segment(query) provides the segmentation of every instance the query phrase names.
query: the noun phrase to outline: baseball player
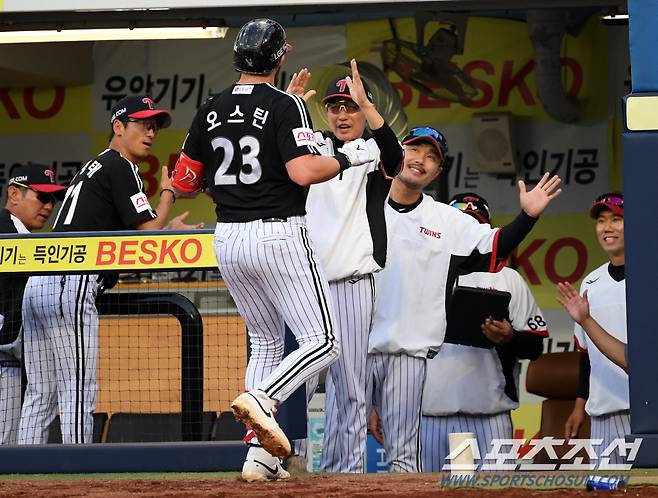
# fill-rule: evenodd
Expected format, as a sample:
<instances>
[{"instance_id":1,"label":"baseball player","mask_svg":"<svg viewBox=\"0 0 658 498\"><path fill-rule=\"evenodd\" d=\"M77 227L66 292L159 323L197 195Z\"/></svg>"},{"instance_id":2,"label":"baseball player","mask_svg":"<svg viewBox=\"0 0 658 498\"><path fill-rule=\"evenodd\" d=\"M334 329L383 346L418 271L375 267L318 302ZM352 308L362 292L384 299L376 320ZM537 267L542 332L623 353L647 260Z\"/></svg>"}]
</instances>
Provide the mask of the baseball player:
<instances>
[{"instance_id":1,"label":"baseball player","mask_svg":"<svg viewBox=\"0 0 658 498\"><path fill-rule=\"evenodd\" d=\"M336 333L341 344L341 354L326 379L325 427L320 469L327 472L363 472L366 440L366 371L367 342L371 326L374 301L374 285L373 274L384 267L386 255L386 232L384 208L392 177L396 175L401 165L403 152L397 138L374 106L372 94L360 77L356 61L351 60L352 78L347 75L340 76L331 81L323 99L331 132L315 132L315 138L322 156L332 156L344 143L363 138L375 160L361 168L354 168L326 182L311 186L307 202L309 232L328 280L336 314ZM317 384L317 378L307 386L307 395L311 398ZM305 85L301 84L299 93L303 94Z\"/></svg>"},{"instance_id":2,"label":"baseball player","mask_svg":"<svg viewBox=\"0 0 658 498\"><path fill-rule=\"evenodd\" d=\"M91 443L97 389L96 372L98 357L98 315L95 304L96 296L103 287L109 286L109 275L83 274L32 276L26 286L23 303L24 353L28 384L22 409L18 440L19 444L39 444L47 442L49 426L59 409L63 444ZM162 170L160 199L156 209L152 208L143 190L143 183L139 175L137 163L146 159L159 129L168 127L172 120L168 111L155 108L151 98L130 96L122 99L112 108L110 122L112 132L108 148L87 163L73 178L54 223L54 232L85 231L107 231L133 229L150 230L163 228L175 199L166 167ZM180 215L177 228L196 228L182 224Z\"/></svg>"},{"instance_id":3,"label":"baseball player","mask_svg":"<svg viewBox=\"0 0 658 498\"><path fill-rule=\"evenodd\" d=\"M28 278L21 275L0 275L0 444L16 444L21 407L21 348L20 333L22 325L21 309L24 289ZM9 178L5 208L0 213L0 233L8 234L25 233L41 229L49 218L57 201L66 188L55 184L55 174L49 167L33 164L16 167Z\"/></svg>"},{"instance_id":4,"label":"baseball player","mask_svg":"<svg viewBox=\"0 0 658 498\"><path fill-rule=\"evenodd\" d=\"M563 282L557 284L558 295L557 299L559 303L563 305L573 320L581 326L587 335L588 339L596 346L603 355L628 373L627 344L621 341L601 327L601 325L592 318L589 309L589 301L586 295L581 296L575 288L568 282Z\"/></svg>"},{"instance_id":5,"label":"baseball player","mask_svg":"<svg viewBox=\"0 0 658 498\"><path fill-rule=\"evenodd\" d=\"M580 290L581 298L570 285L563 284L563 289L571 291L566 295L560 296L560 300L575 321L574 332L576 347L581 353L579 393L572 412L565 425L565 438L576 438L586 412L591 416L591 439L602 439L601 451L609 446L614 440L630 434L630 409L628 376L624 369L608 359L591 339L590 334L603 331L614 337L623 346L627 341L625 287L624 222L623 195L613 191L597 197L589 212L591 218L596 220L596 234L600 245L608 255L609 261L594 270L584 278ZM610 456L610 464L626 463L624 458L614 451Z\"/></svg>"},{"instance_id":6,"label":"baseball player","mask_svg":"<svg viewBox=\"0 0 658 498\"><path fill-rule=\"evenodd\" d=\"M486 319L481 330L496 347L488 349L444 343L436 357L427 361L426 378L422 398L421 440L423 472L441 472L449 451L448 434L456 432L471 432L475 435L481 457L490 451L492 439L513 439L511 411L519 406L518 391L521 358L533 360L542 355L543 339L548 336L545 320L527 285L519 273L507 266L497 273L476 272L457 277L456 285L510 291L509 318L501 321ZM486 200L476 194L466 193L453 196L449 205L469 214L482 224L490 224L490 212Z\"/></svg>"},{"instance_id":7,"label":"baseball player","mask_svg":"<svg viewBox=\"0 0 658 498\"><path fill-rule=\"evenodd\" d=\"M347 143L330 158L319 155L310 117L302 98L279 90L272 84L289 48L283 28L272 19L256 19L246 23L237 35L234 46L234 68L241 74L238 82L212 98L200 107L192 123L176 168L174 187L186 195L192 195L207 186L215 202L218 221L215 234L215 250L224 280L247 326L252 350L246 373L246 392L232 402L235 416L250 426L256 435L248 434L249 448L241 477L247 481L285 478L289 475L281 468L279 458L290 455L290 443L272 415L274 409L300 386L335 361L339 353L339 344L335 334L335 319L329 287L309 236L305 216L307 186L331 179L351 167L370 163L373 159L363 140ZM284 321L291 329L301 347L283 359Z\"/></svg>"},{"instance_id":8,"label":"baseball player","mask_svg":"<svg viewBox=\"0 0 658 498\"><path fill-rule=\"evenodd\" d=\"M422 392L426 373L426 359L434 358L442 344L446 326L446 311L452 288L458 275L480 271L497 271L501 263L527 234L551 200L558 196L560 179L545 174L533 190L527 192L524 182L519 181L521 213L509 224L500 229L479 223L470 216L423 194L423 188L439 175L448 148L442 133L430 127L413 128L403 140L405 153L403 169L393 181L385 214L388 238L387 266L375 277L377 295L373 327L369 339L369 352L367 362L367 378L373 381L373 394L367 397L368 401L373 400L380 416L390 472L416 472L422 470L419 447Z\"/></svg>"}]
</instances>

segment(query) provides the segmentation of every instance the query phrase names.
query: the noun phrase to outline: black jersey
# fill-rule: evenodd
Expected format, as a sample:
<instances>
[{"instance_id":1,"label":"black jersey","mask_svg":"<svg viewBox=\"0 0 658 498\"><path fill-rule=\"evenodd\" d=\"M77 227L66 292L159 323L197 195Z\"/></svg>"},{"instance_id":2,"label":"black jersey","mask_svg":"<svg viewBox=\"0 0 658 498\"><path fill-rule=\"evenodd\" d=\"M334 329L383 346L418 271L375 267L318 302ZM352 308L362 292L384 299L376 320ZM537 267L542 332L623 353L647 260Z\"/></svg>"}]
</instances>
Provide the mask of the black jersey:
<instances>
[{"instance_id":1,"label":"black jersey","mask_svg":"<svg viewBox=\"0 0 658 498\"><path fill-rule=\"evenodd\" d=\"M157 217L143 190L143 182L139 175L137 166L113 149L107 149L83 167L72 180L54 223L54 232L71 231L108 231L132 229L145 222Z\"/></svg>"},{"instance_id":2,"label":"black jersey","mask_svg":"<svg viewBox=\"0 0 658 498\"><path fill-rule=\"evenodd\" d=\"M27 276L11 274L4 274L0 273L0 322L0 345L12 344L18 338L22 323L22 302L25 286L27 282ZM15 234L20 232L9 211L3 209L0 213L0 233L7 234ZM23 227L23 231L27 230Z\"/></svg>"},{"instance_id":3,"label":"black jersey","mask_svg":"<svg viewBox=\"0 0 658 498\"><path fill-rule=\"evenodd\" d=\"M307 189L291 181L285 166L286 162L302 155L317 154L310 116L304 102L300 97L288 94L267 83L259 84L238 84L231 86L202 105L197 112L183 147L183 152L192 159L204 164L204 179L215 202L218 220L225 222L242 222L271 217L285 217L305 214Z\"/></svg>"}]
</instances>

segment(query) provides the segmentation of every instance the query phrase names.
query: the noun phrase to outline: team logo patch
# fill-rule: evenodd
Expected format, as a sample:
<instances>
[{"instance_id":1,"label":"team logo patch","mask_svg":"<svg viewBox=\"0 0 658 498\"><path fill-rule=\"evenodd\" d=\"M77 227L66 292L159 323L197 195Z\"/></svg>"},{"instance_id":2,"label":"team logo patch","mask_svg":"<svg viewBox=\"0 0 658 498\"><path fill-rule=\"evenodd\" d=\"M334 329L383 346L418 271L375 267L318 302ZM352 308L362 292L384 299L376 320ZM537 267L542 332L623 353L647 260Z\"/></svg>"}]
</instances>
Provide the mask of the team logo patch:
<instances>
[{"instance_id":1,"label":"team logo patch","mask_svg":"<svg viewBox=\"0 0 658 498\"><path fill-rule=\"evenodd\" d=\"M254 90L254 85L236 85L233 89L232 94L241 95L247 95L252 94L253 88Z\"/></svg>"},{"instance_id":2,"label":"team logo patch","mask_svg":"<svg viewBox=\"0 0 658 498\"><path fill-rule=\"evenodd\" d=\"M144 193L140 192L130 197L130 199L137 213L140 213L147 210L151 210L151 207L147 197Z\"/></svg>"},{"instance_id":3,"label":"team logo patch","mask_svg":"<svg viewBox=\"0 0 658 498\"><path fill-rule=\"evenodd\" d=\"M440 239L442 235L441 232L425 227L421 226L420 229L420 233L426 236L427 236L435 238Z\"/></svg>"},{"instance_id":4,"label":"team logo patch","mask_svg":"<svg viewBox=\"0 0 658 498\"><path fill-rule=\"evenodd\" d=\"M315 136L313 130L309 128L295 128L292 132L297 146L316 146Z\"/></svg>"}]
</instances>

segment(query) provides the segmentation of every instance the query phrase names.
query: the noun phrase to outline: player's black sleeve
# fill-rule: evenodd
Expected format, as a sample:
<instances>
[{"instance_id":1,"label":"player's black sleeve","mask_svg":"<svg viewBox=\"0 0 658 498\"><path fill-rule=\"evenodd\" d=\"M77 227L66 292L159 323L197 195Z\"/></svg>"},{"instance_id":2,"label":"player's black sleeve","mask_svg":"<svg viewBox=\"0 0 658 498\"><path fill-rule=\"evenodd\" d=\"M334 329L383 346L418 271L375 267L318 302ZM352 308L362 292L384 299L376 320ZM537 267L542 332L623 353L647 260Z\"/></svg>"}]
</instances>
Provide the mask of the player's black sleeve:
<instances>
[{"instance_id":1,"label":"player's black sleeve","mask_svg":"<svg viewBox=\"0 0 658 498\"><path fill-rule=\"evenodd\" d=\"M304 101L300 97L293 95L287 95L285 99L280 101L280 105L276 109L277 127L276 129L278 146L282 161L284 164L291 160L304 155L312 154L319 155L315 140L311 118Z\"/></svg>"},{"instance_id":2,"label":"player's black sleeve","mask_svg":"<svg viewBox=\"0 0 658 498\"><path fill-rule=\"evenodd\" d=\"M514 331L513 337L510 343L516 357L522 359L536 360L543 353L543 337L529 332L521 331Z\"/></svg>"},{"instance_id":3,"label":"player's black sleeve","mask_svg":"<svg viewBox=\"0 0 658 498\"><path fill-rule=\"evenodd\" d=\"M588 399L589 395L589 382L591 367L588 354L580 352L579 355L579 379L577 391L577 396L584 399Z\"/></svg>"},{"instance_id":4,"label":"player's black sleeve","mask_svg":"<svg viewBox=\"0 0 658 498\"><path fill-rule=\"evenodd\" d=\"M183 144L182 151L191 159L196 161L203 162L202 137L203 131L201 120L204 119L208 112L208 108L212 100L208 99L197 111L189 128L188 133Z\"/></svg>"},{"instance_id":5,"label":"player's black sleeve","mask_svg":"<svg viewBox=\"0 0 658 498\"><path fill-rule=\"evenodd\" d=\"M117 167L112 169L114 174L110 175L111 189L114 204L125 227L137 227L143 223L151 220L157 217L150 205L146 196L143 191L143 182L139 174L137 166L124 158L117 160Z\"/></svg>"},{"instance_id":6,"label":"player's black sleeve","mask_svg":"<svg viewBox=\"0 0 658 498\"><path fill-rule=\"evenodd\" d=\"M511 222L501 228L498 240L498 255L499 259L506 259L528 234L531 231L538 219L532 217L521 211L519 215Z\"/></svg>"},{"instance_id":7,"label":"player's black sleeve","mask_svg":"<svg viewBox=\"0 0 658 498\"><path fill-rule=\"evenodd\" d=\"M372 131L373 137L380 151L380 158L381 164L387 176L392 177L396 176L401 169L404 155L403 150L394 133L386 122L382 127Z\"/></svg>"}]
</instances>

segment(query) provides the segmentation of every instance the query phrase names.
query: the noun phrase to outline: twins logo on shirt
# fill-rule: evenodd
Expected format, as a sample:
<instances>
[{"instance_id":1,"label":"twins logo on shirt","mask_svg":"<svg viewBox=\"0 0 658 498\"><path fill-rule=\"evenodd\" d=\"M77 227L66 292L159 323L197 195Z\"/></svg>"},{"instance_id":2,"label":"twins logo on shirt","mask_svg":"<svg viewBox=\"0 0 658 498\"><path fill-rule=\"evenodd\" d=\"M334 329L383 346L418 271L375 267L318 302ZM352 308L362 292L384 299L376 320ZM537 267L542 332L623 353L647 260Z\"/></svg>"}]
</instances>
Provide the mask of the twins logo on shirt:
<instances>
[{"instance_id":1,"label":"twins logo on shirt","mask_svg":"<svg viewBox=\"0 0 658 498\"><path fill-rule=\"evenodd\" d=\"M441 232L434 230L421 226L420 229L420 233L424 235L439 239L440 239L442 235Z\"/></svg>"}]
</instances>

